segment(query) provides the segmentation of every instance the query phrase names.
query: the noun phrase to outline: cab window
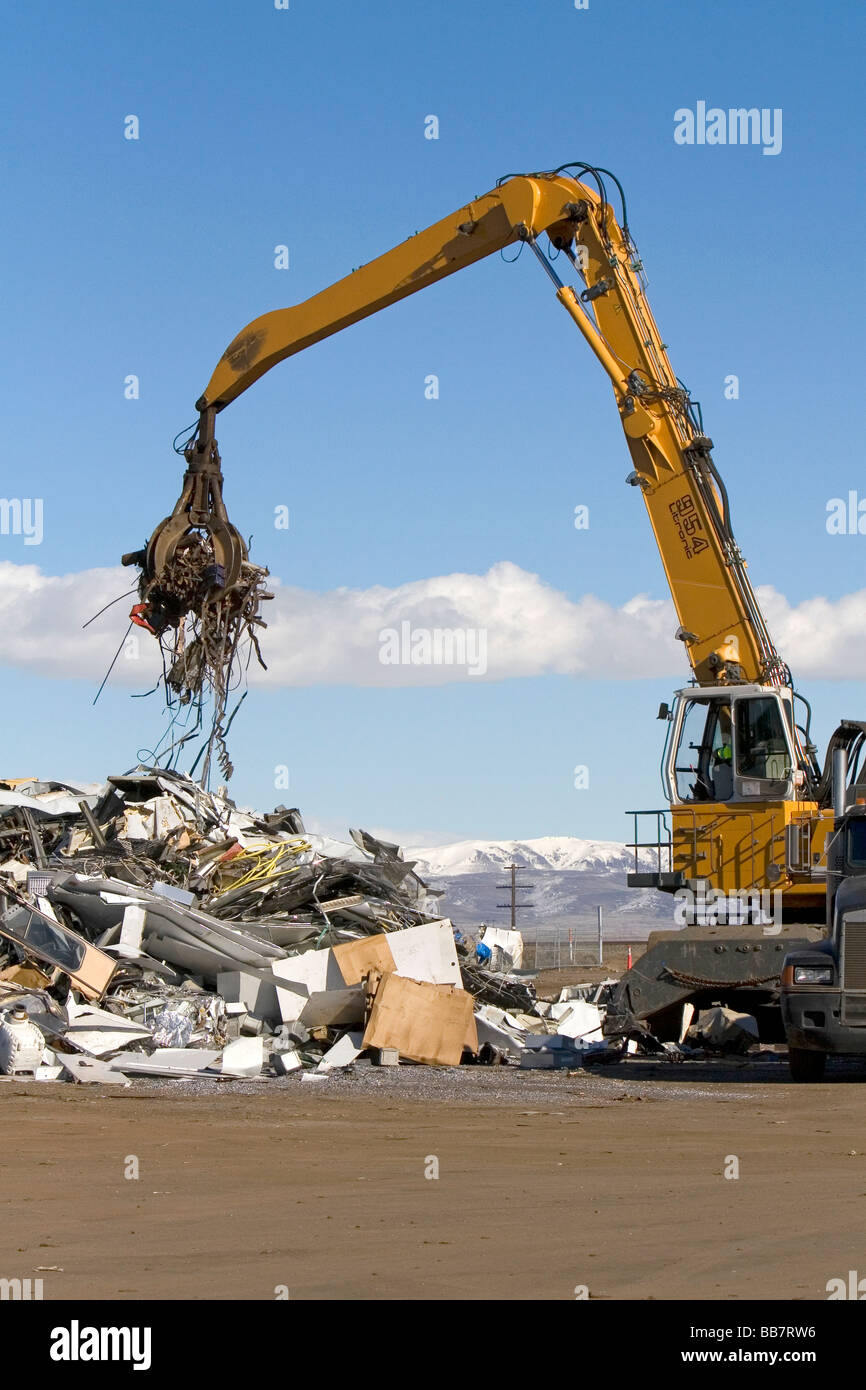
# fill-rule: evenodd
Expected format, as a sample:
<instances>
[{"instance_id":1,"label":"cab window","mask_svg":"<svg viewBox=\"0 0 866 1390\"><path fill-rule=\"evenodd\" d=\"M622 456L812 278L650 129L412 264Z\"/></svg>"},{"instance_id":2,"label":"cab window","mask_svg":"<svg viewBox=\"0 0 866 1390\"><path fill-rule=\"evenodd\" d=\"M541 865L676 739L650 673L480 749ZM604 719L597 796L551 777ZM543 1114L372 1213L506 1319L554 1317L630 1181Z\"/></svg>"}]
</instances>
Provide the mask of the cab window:
<instances>
[{"instance_id":1,"label":"cab window","mask_svg":"<svg viewBox=\"0 0 866 1390\"><path fill-rule=\"evenodd\" d=\"M738 775L745 778L780 781L789 779L791 772L791 760L780 705L773 697L757 697L736 701L736 762Z\"/></svg>"},{"instance_id":2,"label":"cab window","mask_svg":"<svg viewBox=\"0 0 866 1390\"><path fill-rule=\"evenodd\" d=\"M674 769L677 795L680 800L705 802L728 800L732 794L732 725L730 703L725 700L708 701L688 701L676 753Z\"/></svg>"},{"instance_id":3,"label":"cab window","mask_svg":"<svg viewBox=\"0 0 866 1390\"><path fill-rule=\"evenodd\" d=\"M847 829L846 859L851 867L859 869L866 868L866 819L858 818L849 821Z\"/></svg>"}]
</instances>

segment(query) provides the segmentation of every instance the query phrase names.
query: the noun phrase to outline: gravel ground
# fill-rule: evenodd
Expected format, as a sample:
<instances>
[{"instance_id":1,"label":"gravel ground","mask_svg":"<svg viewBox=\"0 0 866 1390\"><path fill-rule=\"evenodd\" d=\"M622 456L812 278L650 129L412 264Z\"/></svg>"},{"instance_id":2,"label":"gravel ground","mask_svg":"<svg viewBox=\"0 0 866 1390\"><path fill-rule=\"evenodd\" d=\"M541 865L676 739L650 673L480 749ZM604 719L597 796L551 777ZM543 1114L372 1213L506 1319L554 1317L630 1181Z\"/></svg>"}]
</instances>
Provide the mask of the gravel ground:
<instances>
[{"instance_id":1,"label":"gravel ground","mask_svg":"<svg viewBox=\"0 0 866 1390\"><path fill-rule=\"evenodd\" d=\"M290 1299L574 1300L576 1288L588 1288L590 1299L649 1300L826 1299L827 1281L866 1267L861 1235L866 1204L866 1068L834 1063L824 1085L789 1084L784 1062L759 1060L673 1063L636 1059L592 1073L521 1072L518 1068L374 1068L364 1063L320 1081L135 1081L129 1088L9 1081L0 1084L4 1145L0 1153L0 1276L43 1278L45 1299L272 1300L288 1289Z\"/></svg>"}]
</instances>

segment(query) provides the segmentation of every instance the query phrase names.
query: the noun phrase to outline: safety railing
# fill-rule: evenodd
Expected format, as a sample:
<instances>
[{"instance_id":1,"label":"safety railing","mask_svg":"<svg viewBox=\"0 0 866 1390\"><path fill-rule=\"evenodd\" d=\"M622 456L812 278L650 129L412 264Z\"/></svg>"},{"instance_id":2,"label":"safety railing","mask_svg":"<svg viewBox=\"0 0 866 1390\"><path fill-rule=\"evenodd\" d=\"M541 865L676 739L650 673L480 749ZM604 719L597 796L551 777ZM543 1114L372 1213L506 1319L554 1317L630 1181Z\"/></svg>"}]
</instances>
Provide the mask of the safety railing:
<instances>
[{"instance_id":1,"label":"safety railing","mask_svg":"<svg viewBox=\"0 0 866 1390\"><path fill-rule=\"evenodd\" d=\"M657 850L657 872L660 874L673 872L673 850L672 831L668 822L669 808L658 810L627 811L627 815L633 818L633 839L626 843L626 848L634 851L634 873L640 872L640 850L645 849ZM644 817L655 817L655 826L656 836L655 840L641 840L639 834L639 819ZM663 856L666 856L666 866L663 868Z\"/></svg>"},{"instance_id":2,"label":"safety railing","mask_svg":"<svg viewBox=\"0 0 866 1390\"><path fill-rule=\"evenodd\" d=\"M674 813L671 808L626 812L633 820L634 836L625 846L634 852L634 873L640 872L640 851L649 849L656 852L656 871L659 875L684 869L682 860L687 858L693 866L693 876L720 879L723 873L723 837L720 832L719 817L709 821L704 817L699 818L695 810L686 806L677 806ZM748 822L748 831L740 841L740 852L743 858L740 886L747 888L755 885L757 872L756 855L757 840L754 814L744 808L737 811L737 820ZM655 838L642 838L641 830L644 817L655 817ZM677 843L675 848L673 831L668 818L676 814Z\"/></svg>"}]
</instances>

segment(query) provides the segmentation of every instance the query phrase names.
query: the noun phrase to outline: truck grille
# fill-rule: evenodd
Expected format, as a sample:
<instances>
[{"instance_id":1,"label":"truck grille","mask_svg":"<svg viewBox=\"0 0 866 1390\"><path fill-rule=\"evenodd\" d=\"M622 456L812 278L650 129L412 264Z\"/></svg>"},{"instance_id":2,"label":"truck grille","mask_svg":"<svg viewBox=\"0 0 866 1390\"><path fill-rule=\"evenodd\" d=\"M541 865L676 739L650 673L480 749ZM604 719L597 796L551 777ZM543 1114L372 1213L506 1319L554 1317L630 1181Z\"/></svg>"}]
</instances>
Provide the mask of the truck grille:
<instances>
[{"instance_id":1,"label":"truck grille","mask_svg":"<svg viewBox=\"0 0 866 1390\"><path fill-rule=\"evenodd\" d=\"M845 921L844 932L843 963L843 987L847 990L866 990L866 922L849 921Z\"/></svg>"}]
</instances>

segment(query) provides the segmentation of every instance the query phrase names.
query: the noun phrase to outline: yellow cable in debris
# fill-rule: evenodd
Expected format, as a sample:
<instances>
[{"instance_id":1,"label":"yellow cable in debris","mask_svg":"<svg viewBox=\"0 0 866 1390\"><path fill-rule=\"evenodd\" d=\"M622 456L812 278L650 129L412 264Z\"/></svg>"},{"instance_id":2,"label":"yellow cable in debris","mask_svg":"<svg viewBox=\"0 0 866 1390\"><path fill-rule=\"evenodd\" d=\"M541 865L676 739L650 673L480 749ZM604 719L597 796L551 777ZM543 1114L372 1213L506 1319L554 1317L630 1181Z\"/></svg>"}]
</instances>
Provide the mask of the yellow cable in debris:
<instances>
[{"instance_id":1,"label":"yellow cable in debris","mask_svg":"<svg viewBox=\"0 0 866 1390\"><path fill-rule=\"evenodd\" d=\"M248 847L240 854L233 857L225 866L225 871L239 865L243 869L246 863L250 865L238 878L234 877L219 892L218 896L235 889L265 882L275 874L281 864L288 858L310 850L311 846L304 839L292 842L286 842L274 847L269 845ZM294 866L279 872L295 872L301 866Z\"/></svg>"}]
</instances>

